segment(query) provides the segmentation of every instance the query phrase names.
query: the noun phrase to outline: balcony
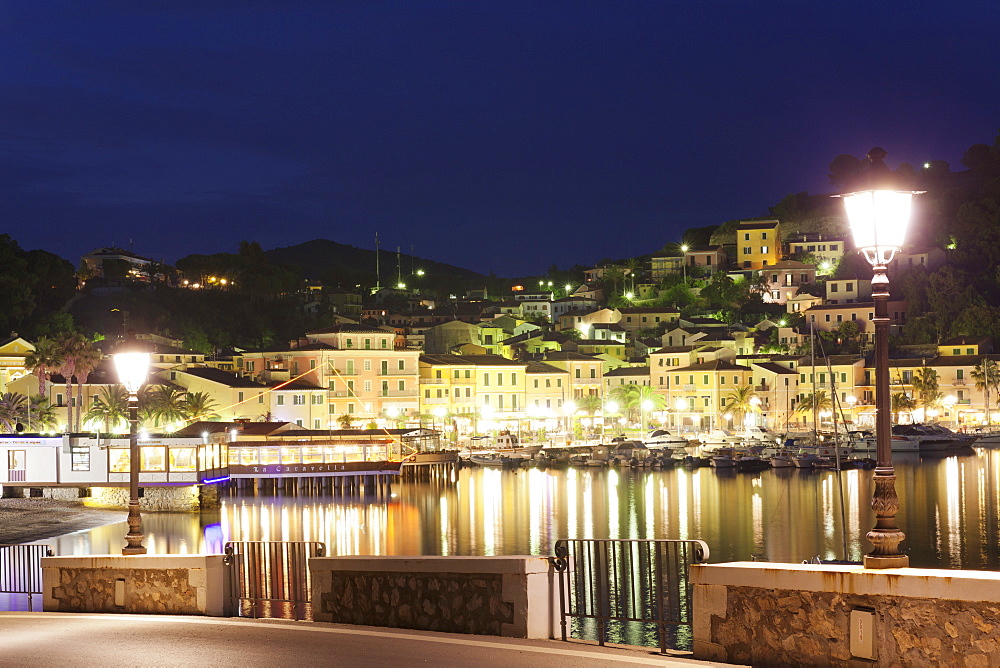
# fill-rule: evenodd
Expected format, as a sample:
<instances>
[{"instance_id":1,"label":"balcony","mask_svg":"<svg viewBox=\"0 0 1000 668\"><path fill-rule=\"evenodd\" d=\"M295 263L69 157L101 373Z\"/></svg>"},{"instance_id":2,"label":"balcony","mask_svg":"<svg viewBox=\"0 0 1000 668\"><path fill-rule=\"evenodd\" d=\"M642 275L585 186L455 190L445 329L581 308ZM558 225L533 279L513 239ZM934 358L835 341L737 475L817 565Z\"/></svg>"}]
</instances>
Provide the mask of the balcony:
<instances>
[{"instance_id":1,"label":"balcony","mask_svg":"<svg viewBox=\"0 0 1000 668\"><path fill-rule=\"evenodd\" d=\"M411 390L380 390L378 396L384 398L418 398L420 392L416 389Z\"/></svg>"}]
</instances>

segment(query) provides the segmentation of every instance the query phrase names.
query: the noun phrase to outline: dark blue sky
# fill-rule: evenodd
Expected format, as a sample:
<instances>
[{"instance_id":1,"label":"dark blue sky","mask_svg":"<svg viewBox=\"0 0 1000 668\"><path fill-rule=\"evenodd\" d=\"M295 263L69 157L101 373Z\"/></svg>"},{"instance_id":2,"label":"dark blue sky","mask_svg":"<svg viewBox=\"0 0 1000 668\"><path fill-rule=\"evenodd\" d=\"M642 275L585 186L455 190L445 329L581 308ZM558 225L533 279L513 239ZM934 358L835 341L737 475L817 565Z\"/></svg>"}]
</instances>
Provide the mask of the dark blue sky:
<instances>
[{"instance_id":1,"label":"dark blue sky","mask_svg":"<svg viewBox=\"0 0 1000 668\"><path fill-rule=\"evenodd\" d=\"M322 237L371 249L377 230L385 248L412 247L421 256L507 276L655 251L689 228L762 214L788 192L825 192L827 164L840 152L861 156L874 144L889 150L889 165L943 158L959 170L962 153L973 142L991 143L1000 125L1000 59L995 45L1000 3L850 2L575 1L249 2L198 0L104 2L6 1L0 5L0 220L24 248L46 248L74 262L91 248L113 243L168 262L191 253L233 252L242 238L272 249Z\"/></svg>"}]
</instances>

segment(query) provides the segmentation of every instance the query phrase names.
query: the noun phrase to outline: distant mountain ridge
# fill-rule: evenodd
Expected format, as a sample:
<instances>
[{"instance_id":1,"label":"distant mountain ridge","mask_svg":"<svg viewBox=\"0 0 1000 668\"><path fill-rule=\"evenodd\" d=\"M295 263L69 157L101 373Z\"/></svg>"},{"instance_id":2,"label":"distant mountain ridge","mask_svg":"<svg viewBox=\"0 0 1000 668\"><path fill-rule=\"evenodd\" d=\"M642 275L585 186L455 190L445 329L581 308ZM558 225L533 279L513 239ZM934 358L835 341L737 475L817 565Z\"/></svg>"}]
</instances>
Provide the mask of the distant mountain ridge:
<instances>
[{"instance_id":1,"label":"distant mountain ridge","mask_svg":"<svg viewBox=\"0 0 1000 668\"><path fill-rule=\"evenodd\" d=\"M342 274L346 276L367 275L374 277L376 268L375 251L339 243L328 239L316 239L296 245L269 250L264 253L272 263L299 266L305 278L316 279L332 274ZM485 280L485 276L475 271L406 254L399 253L399 269L404 281L416 270L421 269L435 277L450 276L467 281ZM383 285L395 285L397 274L397 254L394 250L380 249L380 279Z\"/></svg>"}]
</instances>

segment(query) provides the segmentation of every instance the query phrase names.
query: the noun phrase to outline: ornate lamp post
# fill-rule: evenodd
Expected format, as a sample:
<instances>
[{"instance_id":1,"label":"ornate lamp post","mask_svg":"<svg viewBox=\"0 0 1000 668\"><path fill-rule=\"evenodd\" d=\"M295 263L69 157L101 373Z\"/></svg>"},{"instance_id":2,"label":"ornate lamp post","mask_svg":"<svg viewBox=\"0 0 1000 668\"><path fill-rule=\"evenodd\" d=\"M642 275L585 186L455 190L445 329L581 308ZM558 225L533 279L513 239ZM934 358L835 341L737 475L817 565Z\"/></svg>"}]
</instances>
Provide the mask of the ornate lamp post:
<instances>
[{"instance_id":1,"label":"ornate lamp post","mask_svg":"<svg viewBox=\"0 0 1000 668\"><path fill-rule=\"evenodd\" d=\"M129 530L125 538L128 545L121 550L123 555L146 554L146 548L142 545L143 537L138 495L139 485L139 454L137 430L138 414L138 394L147 379L151 356L147 350L133 337L129 336L118 349L113 357L119 380L125 387L128 393L128 404L130 428L129 436L130 490L127 519Z\"/></svg>"},{"instance_id":2,"label":"ornate lamp post","mask_svg":"<svg viewBox=\"0 0 1000 668\"><path fill-rule=\"evenodd\" d=\"M843 196L855 244L873 267L872 293L874 304L875 352L875 382L877 463L873 478L874 490L871 504L876 516L876 525L866 536L875 549L864 557L864 568L895 568L909 566L908 556L900 552L899 545L906 537L896 525L895 517L899 508L891 450L891 412L889 389L888 348L889 320L887 303L889 298L887 266L902 245L909 220L913 195L919 193L898 187L895 176L883 162L887 152L880 148L873 148L860 175L858 189Z\"/></svg>"}]
</instances>

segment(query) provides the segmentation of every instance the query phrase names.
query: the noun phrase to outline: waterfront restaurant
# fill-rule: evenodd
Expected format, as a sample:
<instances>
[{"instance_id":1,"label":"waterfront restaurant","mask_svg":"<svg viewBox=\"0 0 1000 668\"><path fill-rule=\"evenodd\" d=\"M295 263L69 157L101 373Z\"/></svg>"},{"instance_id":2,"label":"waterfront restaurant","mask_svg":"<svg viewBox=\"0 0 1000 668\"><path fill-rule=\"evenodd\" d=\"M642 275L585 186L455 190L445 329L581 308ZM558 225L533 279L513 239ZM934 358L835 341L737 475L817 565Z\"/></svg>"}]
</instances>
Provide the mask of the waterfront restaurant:
<instances>
[{"instance_id":1,"label":"waterfront restaurant","mask_svg":"<svg viewBox=\"0 0 1000 668\"><path fill-rule=\"evenodd\" d=\"M127 487L129 483L130 459L128 436L102 436L94 434L36 435L0 435L0 487L60 488ZM189 486L228 479L229 472L226 464L228 455L226 443L210 443L199 437L170 437L139 433L140 471L139 483L141 487Z\"/></svg>"},{"instance_id":2,"label":"waterfront restaurant","mask_svg":"<svg viewBox=\"0 0 1000 668\"><path fill-rule=\"evenodd\" d=\"M206 442L225 443L228 453L228 470L233 478L274 477L318 477L385 472L397 472L403 459L412 453L438 450L439 432L426 429L387 429L307 430L290 423L236 423L200 422L189 426L178 433L189 437L199 433Z\"/></svg>"}]
</instances>

